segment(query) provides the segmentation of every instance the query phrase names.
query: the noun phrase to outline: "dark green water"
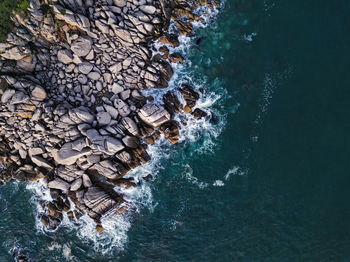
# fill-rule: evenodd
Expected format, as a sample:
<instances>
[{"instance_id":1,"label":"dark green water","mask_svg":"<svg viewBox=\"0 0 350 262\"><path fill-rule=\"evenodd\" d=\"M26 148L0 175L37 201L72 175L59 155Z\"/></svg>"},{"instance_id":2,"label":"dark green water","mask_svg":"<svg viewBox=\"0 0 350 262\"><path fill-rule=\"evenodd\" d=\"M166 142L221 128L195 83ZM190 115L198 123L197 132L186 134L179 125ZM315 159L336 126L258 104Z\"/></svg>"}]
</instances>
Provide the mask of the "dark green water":
<instances>
[{"instance_id":1,"label":"dark green water","mask_svg":"<svg viewBox=\"0 0 350 262\"><path fill-rule=\"evenodd\" d=\"M298 1L228 0L213 25L197 31L202 38L200 46L191 48L188 58L193 64L183 70L191 71L195 83L201 83L208 96L212 91L222 96L210 109L217 111L211 127L203 128L202 139L177 145L171 148L170 157L164 157L157 164L164 167L152 183L153 207L140 206L140 213L131 218L126 243L104 254L93 249L93 244L77 236L76 229L61 228L55 233L44 233L35 229L35 205L30 200L32 193L26 189L26 185L12 184L0 187L0 261L12 261L12 251L22 249L35 261L324 261L350 261L350 187L349 167L350 143L347 135L350 123L348 103L350 99L350 2L345 0L331 1ZM224 128L217 138L209 135Z\"/></svg>"}]
</instances>

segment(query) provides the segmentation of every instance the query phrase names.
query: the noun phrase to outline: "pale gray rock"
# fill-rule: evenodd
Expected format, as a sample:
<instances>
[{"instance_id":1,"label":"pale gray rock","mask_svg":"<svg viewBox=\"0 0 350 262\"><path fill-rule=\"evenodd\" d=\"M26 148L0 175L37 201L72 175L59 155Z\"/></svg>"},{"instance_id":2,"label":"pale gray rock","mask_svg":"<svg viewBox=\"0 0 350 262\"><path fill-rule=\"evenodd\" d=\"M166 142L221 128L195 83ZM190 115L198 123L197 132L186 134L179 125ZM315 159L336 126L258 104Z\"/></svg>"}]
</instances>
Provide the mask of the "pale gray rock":
<instances>
[{"instance_id":1,"label":"pale gray rock","mask_svg":"<svg viewBox=\"0 0 350 262\"><path fill-rule=\"evenodd\" d=\"M79 151L77 151L73 149L72 148L73 143L67 143L62 146L60 150L56 152L54 150L53 152L53 156L55 160L58 164L67 165L71 165L75 163L80 157L85 156L91 154L91 149L86 147Z\"/></svg>"},{"instance_id":2,"label":"pale gray rock","mask_svg":"<svg viewBox=\"0 0 350 262\"><path fill-rule=\"evenodd\" d=\"M104 106L105 110L109 113L112 118L116 120L118 117L119 113L117 109L112 106L108 105L105 104Z\"/></svg>"},{"instance_id":3,"label":"pale gray rock","mask_svg":"<svg viewBox=\"0 0 350 262\"><path fill-rule=\"evenodd\" d=\"M151 15L155 13L157 9L153 6L149 5L141 5L140 8L141 11L143 12Z\"/></svg>"},{"instance_id":4,"label":"pale gray rock","mask_svg":"<svg viewBox=\"0 0 350 262\"><path fill-rule=\"evenodd\" d=\"M28 97L25 93L18 91L12 96L12 97L10 101L10 104L13 105L23 103L25 103L29 101L29 95Z\"/></svg>"},{"instance_id":5,"label":"pale gray rock","mask_svg":"<svg viewBox=\"0 0 350 262\"><path fill-rule=\"evenodd\" d=\"M114 105L116 109L117 107L119 114L123 117L124 117L128 116L131 112L130 108L129 108L128 104L126 104L123 100L119 99L117 99L114 101Z\"/></svg>"},{"instance_id":6,"label":"pale gray rock","mask_svg":"<svg viewBox=\"0 0 350 262\"><path fill-rule=\"evenodd\" d=\"M94 187L89 187L86 193L84 194L83 199L85 205L91 210L88 211L93 213L89 213L90 216L94 218L94 217L98 218L99 216L104 214L114 207L117 204L115 200L114 200L105 192L100 188L98 187L92 186Z\"/></svg>"},{"instance_id":7,"label":"pale gray rock","mask_svg":"<svg viewBox=\"0 0 350 262\"><path fill-rule=\"evenodd\" d=\"M95 23L96 26L102 33L107 34L109 33L109 29L108 25L105 24L98 20L96 20Z\"/></svg>"},{"instance_id":8,"label":"pale gray rock","mask_svg":"<svg viewBox=\"0 0 350 262\"><path fill-rule=\"evenodd\" d=\"M129 133L135 136L139 136L139 129L136 123L132 119L128 117L124 117L121 122L122 122L122 124Z\"/></svg>"},{"instance_id":9,"label":"pale gray rock","mask_svg":"<svg viewBox=\"0 0 350 262\"><path fill-rule=\"evenodd\" d=\"M140 110L138 114L141 119L146 123L154 127L157 127L170 120L171 118L170 114L168 111L167 112L163 106L155 104L145 104Z\"/></svg>"},{"instance_id":10,"label":"pale gray rock","mask_svg":"<svg viewBox=\"0 0 350 262\"><path fill-rule=\"evenodd\" d=\"M104 112L99 112L97 115L97 120L100 126L103 126L108 125L111 121L111 115L107 112L102 111Z\"/></svg>"},{"instance_id":11,"label":"pale gray rock","mask_svg":"<svg viewBox=\"0 0 350 262\"><path fill-rule=\"evenodd\" d=\"M39 155L43 153L44 153L43 149L38 147L34 148L30 148L29 151L29 155L32 156Z\"/></svg>"},{"instance_id":12,"label":"pale gray rock","mask_svg":"<svg viewBox=\"0 0 350 262\"><path fill-rule=\"evenodd\" d=\"M109 67L109 69L112 73L117 74L119 72L123 69L122 63L120 62L118 62Z\"/></svg>"},{"instance_id":13,"label":"pale gray rock","mask_svg":"<svg viewBox=\"0 0 350 262\"><path fill-rule=\"evenodd\" d=\"M100 155L93 154L88 156L87 155L87 160L89 164L94 164L99 162L100 160Z\"/></svg>"},{"instance_id":14,"label":"pale gray rock","mask_svg":"<svg viewBox=\"0 0 350 262\"><path fill-rule=\"evenodd\" d=\"M108 151L109 152L113 154L120 151L124 149L124 146L121 141L115 138L108 136L106 136L105 139L105 144Z\"/></svg>"},{"instance_id":15,"label":"pale gray rock","mask_svg":"<svg viewBox=\"0 0 350 262\"><path fill-rule=\"evenodd\" d=\"M1 97L1 102L4 104L8 102L12 97L15 93L16 91L12 89L8 88L3 94Z\"/></svg>"},{"instance_id":16,"label":"pale gray rock","mask_svg":"<svg viewBox=\"0 0 350 262\"><path fill-rule=\"evenodd\" d=\"M42 101L46 99L47 95L46 91L45 90L45 89L40 86L36 86L32 91L31 93L32 97L32 99L33 99L37 101Z\"/></svg>"},{"instance_id":17,"label":"pale gray rock","mask_svg":"<svg viewBox=\"0 0 350 262\"><path fill-rule=\"evenodd\" d=\"M126 151L122 151L122 152L116 154L116 157L121 161L125 163L130 163L132 160L132 158L130 154Z\"/></svg>"},{"instance_id":18,"label":"pale gray rock","mask_svg":"<svg viewBox=\"0 0 350 262\"><path fill-rule=\"evenodd\" d=\"M87 84L88 82L88 78L84 75L79 75L77 79L78 79L79 82L83 85Z\"/></svg>"},{"instance_id":19,"label":"pale gray rock","mask_svg":"<svg viewBox=\"0 0 350 262\"><path fill-rule=\"evenodd\" d=\"M84 37L80 37L72 43L71 48L71 49L77 56L82 57L83 57L89 54L91 50L92 46L92 41L90 38Z\"/></svg>"},{"instance_id":20,"label":"pale gray rock","mask_svg":"<svg viewBox=\"0 0 350 262\"><path fill-rule=\"evenodd\" d=\"M58 61L59 61L65 64L69 64L73 62L73 56L71 52L67 49L62 49L64 50L59 50L57 54Z\"/></svg>"},{"instance_id":21,"label":"pale gray rock","mask_svg":"<svg viewBox=\"0 0 350 262\"><path fill-rule=\"evenodd\" d=\"M79 65L78 67L80 72L86 75L90 73L91 72L93 68L93 64L92 64L88 62L84 62L80 64Z\"/></svg>"},{"instance_id":22,"label":"pale gray rock","mask_svg":"<svg viewBox=\"0 0 350 262\"><path fill-rule=\"evenodd\" d=\"M100 79L101 77L101 75L97 72L93 72L95 71L91 72L88 74L88 78L92 79L90 80L95 80L96 81Z\"/></svg>"},{"instance_id":23,"label":"pale gray rock","mask_svg":"<svg viewBox=\"0 0 350 262\"><path fill-rule=\"evenodd\" d=\"M70 188L71 191L76 191L80 189L82 185L82 180L83 179L79 178L75 180L74 181L71 185Z\"/></svg>"},{"instance_id":24,"label":"pale gray rock","mask_svg":"<svg viewBox=\"0 0 350 262\"><path fill-rule=\"evenodd\" d=\"M88 175L87 174L83 174L82 176L83 186L87 188L92 186L92 183Z\"/></svg>"},{"instance_id":25,"label":"pale gray rock","mask_svg":"<svg viewBox=\"0 0 350 262\"><path fill-rule=\"evenodd\" d=\"M87 146L86 138L82 138L75 140L72 144L72 149L78 151L80 151Z\"/></svg>"},{"instance_id":26,"label":"pale gray rock","mask_svg":"<svg viewBox=\"0 0 350 262\"><path fill-rule=\"evenodd\" d=\"M82 106L70 111L70 116L72 119L74 115L76 117L73 121L77 123L85 123L92 124L95 118L93 114L92 114L88 108Z\"/></svg>"},{"instance_id":27,"label":"pale gray rock","mask_svg":"<svg viewBox=\"0 0 350 262\"><path fill-rule=\"evenodd\" d=\"M59 178L55 178L54 180L48 183L48 188L53 189L57 189L61 190L66 191L69 189L70 185L69 183Z\"/></svg>"},{"instance_id":28,"label":"pale gray rock","mask_svg":"<svg viewBox=\"0 0 350 262\"><path fill-rule=\"evenodd\" d=\"M117 94L125 90L124 89L124 88L117 83L113 83L110 87L109 89L112 93Z\"/></svg>"},{"instance_id":29,"label":"pale gray rock","mask_svg":"<svg viewBox=\"0 0 350 262\"><path fill-rule=\"evenodd\" d=\"M53 167L47 160L42 157L41 157L37 155L33 155L35 156L31 156L31 159L37 166L46 168L47 169L52 169Z\"/></svg>"}]
</instances>

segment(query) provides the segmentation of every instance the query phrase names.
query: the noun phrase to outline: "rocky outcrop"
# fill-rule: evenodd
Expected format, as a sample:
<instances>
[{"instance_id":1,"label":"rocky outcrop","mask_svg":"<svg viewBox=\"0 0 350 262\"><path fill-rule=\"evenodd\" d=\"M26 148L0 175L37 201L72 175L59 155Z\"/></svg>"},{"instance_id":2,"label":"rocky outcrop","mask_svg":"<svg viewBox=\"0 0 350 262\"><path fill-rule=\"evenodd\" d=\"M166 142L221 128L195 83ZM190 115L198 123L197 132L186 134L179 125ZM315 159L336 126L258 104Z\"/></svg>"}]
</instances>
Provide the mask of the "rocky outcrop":
<instances>
[{"instance_id":1,"label":"rocky outcrop","mask_svg":"<svg viewBox=\"0 0 350 262\"><path fill-rule=\"evenodd\" d=\"M200 95L187 85L183 85L179 90L183 97L178 97L175 92L167 92L161 101L152 101L142 95L142 90L152 88L166 88L173 73L171 63L182 63L185 59L178 53L169 54L169 46L179 46L178 34L191 34L192 29L191 22L201 19L190 11L198 4L205 4L210 8L216 4L209 1L190 2L167 0L156 1L150 0L138 1L134 0L112 1L101 0L91 1L60 1L54 2L32 0L28 12L28 16L23 18L17 15L14 19L17 27L16 32L9 34L7 42L0 44L1 97L0 112L0 162L5 169L0 175L1 181L6 182L13 178L23 181L34 181L41 178L46 179L53 201L42 203L46 211L41 217L42 223L50 229L55 229L62 219L62 212L67 212L69 219L76 220L85 212L99 224L101 217L125 210L123 196L112 189L116 186L131 187L137 184L122 177L130 170L150 160L147 150L147 143L152 144L162 135L174 144L178 142L181 124L173 119L177 113L191 113L197 119L207 116L205 112L195 107ZM157 51L162 52L152 58L151 46L154 41L164 44ZM170 33L166 32L171 18L178 28ZM76 205L74 212L70 206L70 200Z\"/></svg>"}]
</instances>

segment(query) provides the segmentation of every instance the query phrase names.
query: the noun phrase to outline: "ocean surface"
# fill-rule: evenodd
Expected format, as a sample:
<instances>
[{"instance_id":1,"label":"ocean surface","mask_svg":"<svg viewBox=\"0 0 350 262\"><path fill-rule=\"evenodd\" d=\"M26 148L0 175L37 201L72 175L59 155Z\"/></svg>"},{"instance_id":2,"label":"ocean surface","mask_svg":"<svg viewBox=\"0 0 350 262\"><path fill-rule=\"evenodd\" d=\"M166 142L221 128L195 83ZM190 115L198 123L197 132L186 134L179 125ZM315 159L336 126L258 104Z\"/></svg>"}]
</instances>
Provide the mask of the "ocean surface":
<instances>
[{"instance_id":1,"label":"ocean surface","mask_svg":"<svg viewBox=\"0 0 350 262\"><path fill-rule=\"evenodd\" d=\"M93 223L86 217L78 226L67 221L54 232L44 231L38 221L39 197L48 198L40 183L26 184L14 182L0 186L0 262L13 261L13 254L21 251L33 261L160 261L256 261L260 262L307 261L350 261L350 142L348 133L350 129L350 2L346 0L329 1L323 0L293 1L279 0L226 0L221 9L205 26L198 24L195 38L182 38L179 50L187 59L186 64L177 67L170 88L175 88L182 82L190 83L203 92L199 107L207 111L211 119L197 122L189 119L181 131L181 143L174 145L162 140L150 148L153 161L135 171L133 177L152 173L154 180L126 193L134 212L125 217L104 221L105 233L96 236Z\"/></svg>"}]
</instances>

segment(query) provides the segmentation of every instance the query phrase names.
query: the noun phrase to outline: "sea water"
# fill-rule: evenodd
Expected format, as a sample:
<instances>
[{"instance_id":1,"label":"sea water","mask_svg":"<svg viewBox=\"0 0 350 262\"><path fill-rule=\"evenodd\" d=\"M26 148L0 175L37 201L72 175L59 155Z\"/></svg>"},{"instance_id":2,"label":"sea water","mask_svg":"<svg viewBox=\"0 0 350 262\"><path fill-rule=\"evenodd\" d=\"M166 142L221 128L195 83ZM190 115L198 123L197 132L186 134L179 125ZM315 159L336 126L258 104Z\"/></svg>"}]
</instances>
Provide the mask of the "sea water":
<instances>
[{"instance_id":1,"label":"sea water","mask_svg":"<svg viewBox=\"0 0 350 262\"><path fill-rule=\"evenodd\" d=\"M144 92L159 99L164 92L175 89L183 83L189 83L202 93L197 106L208 113L208 118L197 121L181 114L176 118L188 122L180 131L180 143L172 146L166 139L160 139L148 149L153 160L128 174L142 183L139 188L123 190L132 213L103 220L104 232L98 236L91 220L86 216L76 225L65 217L63 225L53 232L45 231L39 222L40 200L50 198L43 181L28 184L13 182L0 186L0 262L11 261L14 253L23 252L33 261L255 261L350 261L350 222L349 188L350 184L348 159L349 153L349 111L348 107L350 79L350 39L349 22L350 4L345 0L325 1L226 0L219 11L215 13L202 24L197 24L194 38L180 37L181 45L173 51L181 52L187 59L183 65L174 65L174 75L167 90L159 91L151 90ZM150 174L154 177L147 183L141 178Z\"/></svg>"}]
</instances>

